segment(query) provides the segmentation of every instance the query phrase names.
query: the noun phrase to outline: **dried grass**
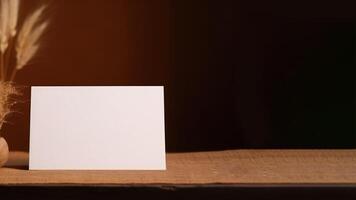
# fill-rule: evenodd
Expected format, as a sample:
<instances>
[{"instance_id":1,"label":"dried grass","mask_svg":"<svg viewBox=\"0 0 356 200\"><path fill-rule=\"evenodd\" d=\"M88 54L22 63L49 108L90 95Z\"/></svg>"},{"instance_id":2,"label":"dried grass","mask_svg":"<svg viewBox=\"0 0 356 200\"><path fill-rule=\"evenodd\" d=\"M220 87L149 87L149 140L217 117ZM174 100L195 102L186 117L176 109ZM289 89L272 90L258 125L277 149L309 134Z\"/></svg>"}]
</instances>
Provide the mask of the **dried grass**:
<instances>
[{"instance_id":1,"label":"dried grass","mask_svg":"<svg viewBox=\"0 0 356 200\"><path fill-rule=\"evenodd\" d=\"M0 48L1 54L4 54L5 50L6 51L8 44L9 36L8 38L9 29L8 31L9 25L8 26L9 18L9 0L1 0L1 7L0 12L1 10L0 17L0 34L1 32Z\"/></svg>"},{"instance_id":2,"label":"dried grass","mask_svg":"<svg viewBox=\"0 0 356 200\"><path fill-rule=\"evenodd\" d=\"M19 93L15 86L13 85L9 82L0 82L0 131L5 121L6 123L6 116L11 113L11 107L17 102L11 101L11 100L14 95L18 95Z\"/></svg>"},{"instance_id":3,"label":"dried grass","mask_svg":"<svg viewBox=\"0 0 356 200\"><path fill-rule=\"evenodd\" d=\"M18 19L20 4L20 0L10 0L9 7L10 14L9 15L9 24L8 22L9 30L9 34L12 38L13 37L17 34L16 26L17 28Z\"/></svg>"},{"instance_id":4,"label":"dried grass","mask_svg":"<svg viewBox=\"0 0 356 200\"><path fill-rule=\"evenodd\" d=\"M26 18L20 28L18 26L18 22L20 6L20 0L0 0L1 4L0 11L0 75L0 131L2 126L6 121L6 116L11 112L11 108L14 103L11 97L19 94L13 82L17 72L25 67L35 55L38 51L40 47L40 39L50 23L42 18L47 6L42 6L37 9ZM15 51L16 64L13 66L9 66L13 48Z\"/></svg>"},{"instance_id":5,"label":"dried grass","mask_svg":"<svg viewBox=\"0 0 356 200\"><path fill-rule=\"evenodd\" d=\"M40 16L41 18L41 13L44 8L42 7L30 17L28 19L24 24L19 34L16 47L17 55L17 62L16 69L14 70L19 70L23 68L36 53L37 52L39 47L38 42L41 36L44 32L48 26L48 22L46 21L36 25L36 23L38 23Z\"/></svg>"}]
</instances>

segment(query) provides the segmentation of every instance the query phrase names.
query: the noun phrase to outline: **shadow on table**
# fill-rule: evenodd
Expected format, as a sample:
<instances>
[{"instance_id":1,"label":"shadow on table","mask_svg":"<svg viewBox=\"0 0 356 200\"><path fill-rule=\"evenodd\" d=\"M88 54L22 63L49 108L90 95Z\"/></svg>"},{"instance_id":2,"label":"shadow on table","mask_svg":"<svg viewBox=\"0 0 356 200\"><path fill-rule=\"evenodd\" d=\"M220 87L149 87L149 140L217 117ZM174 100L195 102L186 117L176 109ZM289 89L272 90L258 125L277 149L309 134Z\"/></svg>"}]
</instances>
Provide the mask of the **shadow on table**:
<instances>
[{"instance_id":1,"label":"shadow on table","mask_svg":"<svg viewBox=\"0 0 356 200\"><path fill-rule=\"evenodd\" d=\"M4 167L7 168L19 169L28 170L29 168L29 153L27 152L13 151L15 152L10 152L9 156L9 160L8 161Z\"/></svg>"}]
</instances>

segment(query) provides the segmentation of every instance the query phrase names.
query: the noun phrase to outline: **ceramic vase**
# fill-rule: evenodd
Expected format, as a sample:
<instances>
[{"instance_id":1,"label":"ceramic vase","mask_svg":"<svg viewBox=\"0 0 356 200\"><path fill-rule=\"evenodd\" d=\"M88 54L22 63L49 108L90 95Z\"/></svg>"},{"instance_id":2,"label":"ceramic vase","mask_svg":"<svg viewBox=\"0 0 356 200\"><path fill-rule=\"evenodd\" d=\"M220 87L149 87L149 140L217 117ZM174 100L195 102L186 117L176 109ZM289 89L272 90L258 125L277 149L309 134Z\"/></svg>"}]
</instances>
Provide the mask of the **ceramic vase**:
<instances>
[{"instance_id":1,"label":"ceramic vase","mask_svg":"<svg viewBox=\"0 0 356 200\"><path fill-rule=\"evenodd\" d=\"M8 145L5 139L1 137L0 138L0 167L3 167L6 163L8 160L9 154L9 150Z\"/></svg>"}]
</instances>

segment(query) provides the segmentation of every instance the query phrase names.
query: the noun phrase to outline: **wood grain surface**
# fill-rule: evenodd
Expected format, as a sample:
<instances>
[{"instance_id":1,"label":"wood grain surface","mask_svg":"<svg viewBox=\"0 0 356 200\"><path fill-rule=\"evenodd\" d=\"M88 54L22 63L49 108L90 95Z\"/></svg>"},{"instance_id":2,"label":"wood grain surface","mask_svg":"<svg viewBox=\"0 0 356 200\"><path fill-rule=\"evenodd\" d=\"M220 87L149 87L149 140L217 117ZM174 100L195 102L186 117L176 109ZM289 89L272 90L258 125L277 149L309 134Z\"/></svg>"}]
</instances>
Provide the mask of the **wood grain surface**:
<instances>
[{"instance_id":1,"label":"wood grain surface","mask_svg":"<svg viewBox=\"0 0 356 200\"><path fill-rule=\"evenodd\" d=\"M231 150L227 151L186 153L167 153L167 171L30 171L25 168L28 163L28 153L12 152L7 167L0 169L0 185L16 185L20 186L35 185L62 185L81 186L91 185L95 186L100 185L128 185L132 184L139 185L153 184L168 185L223 184L356 184L356 150Z\"/></svg>"}]
</instances>

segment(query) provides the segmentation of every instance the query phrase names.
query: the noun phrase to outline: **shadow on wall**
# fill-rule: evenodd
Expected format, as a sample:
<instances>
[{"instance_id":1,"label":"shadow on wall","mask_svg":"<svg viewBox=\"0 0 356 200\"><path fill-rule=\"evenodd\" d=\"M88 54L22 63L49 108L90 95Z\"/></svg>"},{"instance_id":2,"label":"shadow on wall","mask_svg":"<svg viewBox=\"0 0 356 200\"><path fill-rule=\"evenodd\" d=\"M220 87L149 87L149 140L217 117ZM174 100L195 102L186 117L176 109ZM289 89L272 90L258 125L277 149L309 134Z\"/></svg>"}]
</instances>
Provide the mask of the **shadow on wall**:
<instances>
[{"instance_id":1,"label":"shadow on wall","mask_svg":"<svg viewBox=\"0 0 356 200\"><path fill-rule=\"evenodd\" d=\"M218 4L214 1L175 1L174 7L175 13L174 57L169 84L169 102L173 104L168 109L168 128L169 132L168 141L169 149L207 150L237 148L354 148L356 144L354 121L355 100L354 96L355 86L355 30L356 18L344 12L327 12L332 6L312 12L308 12L309 7L300 5L296 7L269 6L259 7L252 3L243 3L237 4L230 1L224 1Z\"/></svg>"}]
</instances>

